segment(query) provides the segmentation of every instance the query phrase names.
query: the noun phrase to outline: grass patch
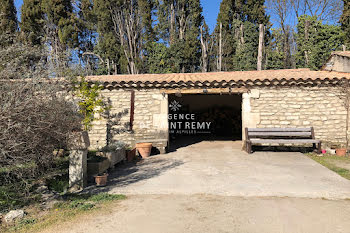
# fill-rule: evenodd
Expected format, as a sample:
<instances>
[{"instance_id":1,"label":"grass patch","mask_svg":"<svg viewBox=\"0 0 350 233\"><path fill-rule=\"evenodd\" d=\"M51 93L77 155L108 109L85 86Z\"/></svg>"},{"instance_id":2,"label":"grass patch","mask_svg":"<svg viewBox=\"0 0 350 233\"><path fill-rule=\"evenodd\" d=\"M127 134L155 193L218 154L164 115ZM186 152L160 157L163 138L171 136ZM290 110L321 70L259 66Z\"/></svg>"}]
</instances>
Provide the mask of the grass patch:
<instances>
[{"instance_id":1,"label":"grass patch","mask_svg":"<svg viewBox=\"0 0 350 233\"><path fill-rule=\"evenodd\" d=\"M16 225L3 230L2 232L38 232L58 223L62 223L70 220L74 217L79 216L85 213L89 213L102 207L107 207L107 203L114 201L127 199L125 195L102 193L93 195L85 194L81 195L77 194L68 194L64 196L64 201L61 201L55 204L53 208L45 213L42 217L35 217L42 213L38 208L36 213L32 213L28 216L17 223Z\"/></svg>"},{"instance_id":2,"label":"grass patch","mask_svg":"<svg viewBox=\"0 0 350 233\"><path fill-rule=\"evenodd\" d=\"M316 156L315 154L309 153L311 154L307 154L307 156L324 166L340 175L341 176L349 180L350 180L350 173L349 169L342 167L338 164L348 164L350 167L350 157L346 156L342 157L327 154L323 156Z\"/></svg>"}]
</instances>

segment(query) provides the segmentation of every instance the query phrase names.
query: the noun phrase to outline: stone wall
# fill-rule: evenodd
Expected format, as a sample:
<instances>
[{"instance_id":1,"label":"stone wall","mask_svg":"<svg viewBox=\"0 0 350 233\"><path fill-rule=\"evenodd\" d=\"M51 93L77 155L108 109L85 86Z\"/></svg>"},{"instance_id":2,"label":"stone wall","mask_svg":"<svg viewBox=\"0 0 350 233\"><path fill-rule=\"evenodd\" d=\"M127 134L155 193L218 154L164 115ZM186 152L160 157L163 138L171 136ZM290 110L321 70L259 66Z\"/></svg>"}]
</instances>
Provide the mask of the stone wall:
<instances>
[{"instance_id":1,"label":"stone wall","mask_svg":"<svg viewBox=\"0 0 350 233\"><path fill-rule=\"evenodd\" d=\"M314 127L315 133L315 137L326 142L331 142L335 143L340 142L345 143L346 111L339 96L335 94L338 90L335 88L265 88L263 89L256 89L249 93L243 94L243 105L246 104L248 106L243 106L243 117L249 118L243 120L248 127Z\"/></svg>"},{"instance_id":2,"label":"stone wall","mask_svg":"<svg viewBox=\"0 0 350 233\"><path fill-rule=\"evenodd\" d=\"M167 129L168 125L167 120L167 114L168 108L167 99L167 95L161 94L159 90L135 90L134 118L133 129L130 131L130 117L131 95L131 90L126 89L106 90L101 91L104 99L111 107L107 114L108 115L98 116L99 120L94 121L91 129L89 133L91 144L90 148L97 149L106 145L107 133L112 140L122 141L133 147L135 142L139 140L166 139L168 138L168 133ZM107 127L109 125L112 127ZM108 128L112 130L107 130Z\"/></svg>"},{"instance_id":3,"label":"stone wall","mask_svg":"<svg viewBox=\"0 0 350 233\"><path fill-rule=\"evenodd\" d=\"M350 72L350 58L348 57L333 54L327 62L322 68L323 70L332 71L346 72Z\"/></svg>"},{"instance_id":4,"label":"stone wall","mask_svg":"<svg viewBox=\"0 0 350 233\"><path fill-rule=\"evenodd\" d=\"M244 139L244 127L314 127L316 139L320 139L324 142L341 143L345 143L345 130L346 112L341 99L336 94L338 88L313 88L255 88L243 94L242 111L243 137ZM146 90L148 89L135 90L135 99L134 122L133 131L129 130L131 89L117 89L115 90L103 90L102 94L104 98L111 106L109 117L103 117L99 120L94 121L93 126L89 133L91 144L91 148L97 149L106 145L107 127L108 121L112 126L112 139L125 142L133 147L136 141L141 141L159 139L168 139L168 122L167 118L168 110L168 96L161 93L159 89Z\"/></svg>"}]
</instances>

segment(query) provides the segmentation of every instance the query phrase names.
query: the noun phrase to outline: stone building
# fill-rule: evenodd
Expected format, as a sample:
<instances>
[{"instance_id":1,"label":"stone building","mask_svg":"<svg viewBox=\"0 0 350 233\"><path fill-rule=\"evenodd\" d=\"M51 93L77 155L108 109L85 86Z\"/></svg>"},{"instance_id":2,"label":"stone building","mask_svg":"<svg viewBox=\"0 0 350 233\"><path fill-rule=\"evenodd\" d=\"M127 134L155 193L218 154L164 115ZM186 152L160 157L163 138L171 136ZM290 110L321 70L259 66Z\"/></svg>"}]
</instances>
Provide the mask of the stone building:
<instances>
[{"instance_id":1,"label":"stone building","mask_svg":"<svg viewBox=\"0 0 350 233\"><path fill-rule=\"evenodd\" d=\"M314 71L303 69L222 72L173 74L149 74L127 75L92 76L87 78L91 84L103 85L103 98L112 106L106 116L95 122L89 134L92 147L97 148L105 145L107 139L124 141L132 146L139 141L150 141L162 151L175 138L180 138L183 133L192 140L196 138L230 138L244 141L244 127L314 127L316 139L322 139L324 146L328 143L345 143L347 113L344 106L342 86L346 80L350 79L349 69L350 65L350 59L347 52L334 53L320 71Z\"/></svg>"}]
</instances>

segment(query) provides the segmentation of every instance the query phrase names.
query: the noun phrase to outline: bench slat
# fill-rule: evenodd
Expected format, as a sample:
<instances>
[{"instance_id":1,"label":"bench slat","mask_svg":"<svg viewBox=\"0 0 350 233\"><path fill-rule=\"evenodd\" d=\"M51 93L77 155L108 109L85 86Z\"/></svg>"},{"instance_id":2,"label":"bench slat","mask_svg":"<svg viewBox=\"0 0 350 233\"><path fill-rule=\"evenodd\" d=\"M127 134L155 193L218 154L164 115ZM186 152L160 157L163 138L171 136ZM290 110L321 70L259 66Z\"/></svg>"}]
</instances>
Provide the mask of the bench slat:
<instances>
[{"instance_id":1,"label":"bench slat","mask_svg":"<svg viewBox=\"0 0 350 233\"><path fill-rule=\"evenodd\" d=\"M311 128L248 128L248 132L311 132Z\"/></svg>"},{"instance_id":2,"label":"bench slat","mask_svg":"<svg viewBox=\"0 0 350 233\"><path fill-rule=\"evenodd\" d=\"M287 131L289 132L249 132L249 137L264 136L288 136L293 137L293 136L297 137L297 136L301 137L302 136L306 137L310 137L312 136L311 132L291 132Z\"/></svg>"},{"instance_id":3,"label":"bench slat","mask_svg":"<svg viewBox=\"0 0 350 233\"><path fill-rule=\"evenodd\" d=\"M308 139L250 139L250 140L253 144L258 143L267 143L267 144L271 143L288 144L303 144L316 143L320 143L320 140Z\"/></svg>"}]
</instances>

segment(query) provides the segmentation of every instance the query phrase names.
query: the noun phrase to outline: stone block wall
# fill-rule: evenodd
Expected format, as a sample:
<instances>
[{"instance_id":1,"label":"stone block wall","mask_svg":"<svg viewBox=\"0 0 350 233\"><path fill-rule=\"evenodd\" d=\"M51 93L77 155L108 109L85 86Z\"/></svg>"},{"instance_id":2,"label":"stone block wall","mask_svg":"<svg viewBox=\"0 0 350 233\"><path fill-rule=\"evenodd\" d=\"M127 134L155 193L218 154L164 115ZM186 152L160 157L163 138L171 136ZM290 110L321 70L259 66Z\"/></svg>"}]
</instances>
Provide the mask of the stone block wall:
<instances>
[{"instance_id":1,"label":"stone block wall","mask_svg":"<svg viewBox=\"0 0 350 233\"><path fill-rule=\"evenodd\" d=\"M255 90L255 95L249 95L250 103L250 111L249 115L253 117L255 121L255 126L251 125L248 127L314 127L315 133L315 137L326 142L339 143L345 143L346 111L341 99L335 94L338 90L335 88L266 88Z\"/></svg>"},{"instance_id":2,"label":"stone block wall","mask_svg":"<svg viewBox=\"0 0 350 233\"><path fill-rule=\"evenodd\" d=\"M89 133L91 145L90 148L97 149L106 145L107 133L107 128L111 128L109 136L113 139L111 140L122 141L133 147L135 142L141 140L164 139L168 139L167 122L167 114L168 108L167 99L167 95L163 95L158 89L148 90L135 90L134 115L133 129L131 131L130 128L131 89L115 89L113 90L103 90L102 93L103 99L109 104L110 109L108 114L97 116L99 120L94 121L91 129ZM109 125L112 127L107 127Z\"/></svg>"},{"instance_id":3,"label":"stone block wall","mask_svg":"<svg viewBox=\"0 0 350 233\"><path fill-rule=\"evenodd\" d=\"M244 127L314 127L316 139L320 139L325 143L345 143L346 111L341 100L337 94L337 88L313 88L255 88L243 94L242 111L243 137L244 139ZM145 89L135 90L135 102L133 131L129 130L131 89L115 89L113 90L103 90L102 94L104 98L111 106L110 112L108 117L102 117L98 120L94 121L93 126L89 133L91 145L90 148L95 149L100 148L106 145L107 129L107 124L112 122L112 134L113 140L123 141L133 147L136 141L141 141L159 139L168 139L168 98L166 94L162 94L159 89Z\"/></svg>"}]
</instances>

